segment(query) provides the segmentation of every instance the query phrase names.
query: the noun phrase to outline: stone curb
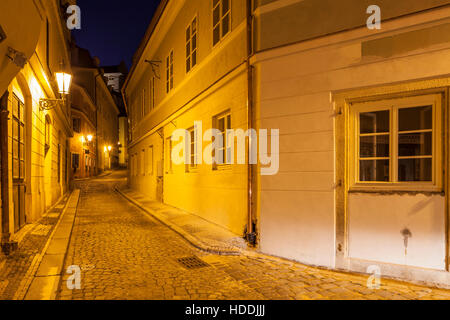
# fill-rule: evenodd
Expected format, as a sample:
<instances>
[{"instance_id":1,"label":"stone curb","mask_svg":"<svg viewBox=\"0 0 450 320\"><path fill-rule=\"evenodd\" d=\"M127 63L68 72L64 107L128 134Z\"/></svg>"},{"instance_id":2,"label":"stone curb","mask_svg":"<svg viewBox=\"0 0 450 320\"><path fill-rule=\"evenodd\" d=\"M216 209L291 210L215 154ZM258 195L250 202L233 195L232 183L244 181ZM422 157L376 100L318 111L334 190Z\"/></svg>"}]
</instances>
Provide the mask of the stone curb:
<instances>
[{"instance_id":1,"label":"stone curb","mask_svg":"<svg viewBox=\"0 0 450 320\"><path fill-rule=\"evenodd\" d=\"M57 223L54 228L45 245L42 251L34 257L33 261L19 287L14 296L13 300L25 300L26 297L31 286L42 261L48 249L51 244L60 224L65 216L71 202L71 198L78 190L71 191L71 193L61 214ZM77 203L78 205L79 197L80 193L78 191L78 195Z\"/></svg>"},{"instance_id":2,"label":"stone curb","mask_svg":"<svg viewBox=\"0 0 450 320\"><path fill-rule=\"evenodd\" d=\"M145 213L153 218L154 218L178 234L188 242L195 247L200 250L210 253L221 255L240 255L248 250L246 250L235 247L225 248L224 247L212 246L206 244L199 239L193 236L181 228L166 219L154 211L147 208L140 203L124 193L118 187L114 187L115 191L127 200L139 208Z\"/></svg>"}]
</instances>

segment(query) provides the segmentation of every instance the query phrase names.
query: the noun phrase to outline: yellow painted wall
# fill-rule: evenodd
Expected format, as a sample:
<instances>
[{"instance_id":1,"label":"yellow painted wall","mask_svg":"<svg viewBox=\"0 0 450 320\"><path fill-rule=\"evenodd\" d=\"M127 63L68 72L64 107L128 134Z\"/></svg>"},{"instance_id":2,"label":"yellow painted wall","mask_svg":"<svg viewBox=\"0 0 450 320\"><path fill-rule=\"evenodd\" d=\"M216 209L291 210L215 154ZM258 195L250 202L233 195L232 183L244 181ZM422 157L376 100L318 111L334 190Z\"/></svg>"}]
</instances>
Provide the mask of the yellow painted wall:
<instances>
[{"instance_id":1,"label":"yellow painted wall","mask_svg":"<svg viewBox=\"0 0 450 320\"><path fill-rule=\"evenodd\" d=\"M26 65L9 85L9 97L8 110L12 111L12 96L14 92L25 105L25 137L26 171L25 183L26 187L25 211L27 223L36 222L48 208L55 204L68 189L68 179L65 171L66 163L67 141L72 134L68 104L62 104L51 111L42 111L39 107L39 99L44 98L58 98L56 82L54 78L54 72L59 71L61 61L69 62L67 49L64 45L67 40L68 32L62 29L62 22L58 22L59 16L56 11L58 7L56 1L50 1L39 7L41 14L41 29L45 28L48 19L50 27L50 54L47 61L46 49L47 43L46 32L41 32L37 47L35 52ZM12 159L11 155L12 149L12 120L9 120L9 142L10 198L10 230L14 234L14 209L12 195ZM45 148L45 122L46 115L51 119L50 130L50 147L46 153ZM60 179L58 182L58 145L60 145ZM70 73L70 66L65 69Z\"/></svg>"},{"instance_id":2,"label":"yellow painted wall","mask_svg":"<svg viewBox=\"0 0 450 320\"><path fill-rule=\"evenodd\" d=\"M144 52L145 59L163 61L155 71L162 77L156 81L156 108L144 117L141 116L142 94L143 89L148 87L149 79L155 75L148 63L140 62L131 78L125 92L130 113L132 138L129 148L130 162L130 186L156 199L157 179L156 174L158 161L162 159L162 139L156 131L163 128L164 139L169 138L175 128L187 129L194 126L194 121L203 121L203 130L211 129L213 116L227 110L231 111L233 128L247 129L247 74L244 62L246 57L245 1L241 0L232 1L232 31L217 45L213 48L212 39L212 3L199 0L189 1L169 2L160 24ZM168 204L195 214L229 229L242 236L247 218L247 167L236 165L223 170L213 170L212 166L203 164L195 172L187 173L184 165L173 166L172 172L168 170L166 161L164 161L164 202ZM185 61L185 29L195 16L198 16L198 64L187 75ZM150 176L139 174L141 154L150 145L154 145L154 174ZM165 90L165 58L174 49L174 88L168 95Z\"/></svg>"}]
</instances>

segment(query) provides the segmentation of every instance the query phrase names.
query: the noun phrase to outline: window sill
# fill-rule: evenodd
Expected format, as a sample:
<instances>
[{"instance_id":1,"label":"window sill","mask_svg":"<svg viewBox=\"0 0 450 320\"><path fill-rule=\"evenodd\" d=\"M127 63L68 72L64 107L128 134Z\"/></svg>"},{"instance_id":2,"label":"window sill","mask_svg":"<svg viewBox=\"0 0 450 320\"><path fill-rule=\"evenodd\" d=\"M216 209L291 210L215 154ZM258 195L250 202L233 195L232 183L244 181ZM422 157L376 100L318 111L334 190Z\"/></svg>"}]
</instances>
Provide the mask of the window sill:
<instances>
[{"instance_id":1,"label":"window sill","mask_svg":"<svg viewBox=\"0 0 450 320\"><path fill-rule=\"evenodd\" d=\"M372 183L364 184L355 184L349 188L348 193L366 193L389 194L444 194L443 188L434 184L426 184L418 182L419 183L382 183L376 184Z\"/></svg>"}]
</instances>

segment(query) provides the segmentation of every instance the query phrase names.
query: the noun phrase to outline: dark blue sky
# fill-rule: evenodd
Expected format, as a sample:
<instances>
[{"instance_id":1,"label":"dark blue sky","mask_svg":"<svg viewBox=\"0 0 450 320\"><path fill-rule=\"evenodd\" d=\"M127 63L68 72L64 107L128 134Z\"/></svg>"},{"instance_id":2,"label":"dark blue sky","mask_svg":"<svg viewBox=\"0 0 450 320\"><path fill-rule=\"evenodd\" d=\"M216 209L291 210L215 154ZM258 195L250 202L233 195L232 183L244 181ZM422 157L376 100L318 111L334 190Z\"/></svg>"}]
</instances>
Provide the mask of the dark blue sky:
<instances>
[{"instance_id":1,"label":"dark blue sky","mask_svg":"<svg viewBox=\"0 0 450 320\"><path fill-rule=\"evenodd\" d=\"M147 28L158 5L161 0L78 0L77 3L81 10L81 30L74 30L73 34L76 40L77 45L81 47L89 50L92 56L99 56L102 66L119 64L124 59L129 69L131 66L132 57L138 46Z\"/></svg>"}]
</instances>

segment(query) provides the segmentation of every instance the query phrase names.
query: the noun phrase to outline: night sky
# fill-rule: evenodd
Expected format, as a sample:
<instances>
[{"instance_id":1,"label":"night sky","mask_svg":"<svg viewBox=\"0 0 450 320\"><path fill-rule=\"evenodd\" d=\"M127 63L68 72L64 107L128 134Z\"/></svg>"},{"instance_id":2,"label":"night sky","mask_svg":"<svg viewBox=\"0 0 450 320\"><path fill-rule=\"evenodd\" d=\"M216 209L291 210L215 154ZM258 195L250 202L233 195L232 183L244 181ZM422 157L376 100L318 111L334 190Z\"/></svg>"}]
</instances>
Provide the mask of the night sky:
<instances>
[{"instance_id":1,"label":"night sky","mask_svg":"<svg viewBox=\"0 0 450 320\"><path fill-rule=\"evenodd\" d=\"M97 56L100 58L102 66L117 65L124 59L129 69L131 66L132 57L140 43L158 5L161 0L78 0L77 3L81 10L81 30L74 30L73 35L78 46L88 49L93 57Z\"/></svg>"}]
</instances>

